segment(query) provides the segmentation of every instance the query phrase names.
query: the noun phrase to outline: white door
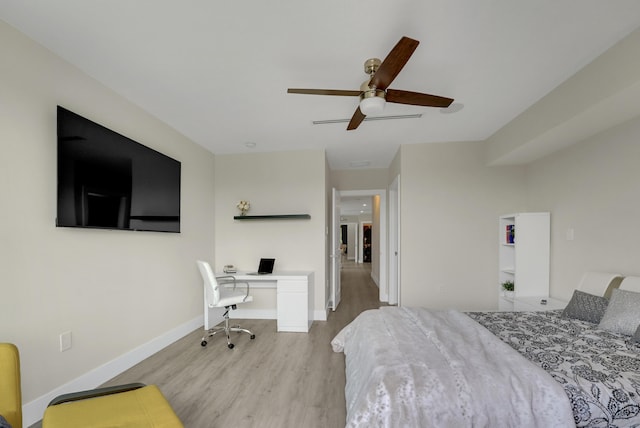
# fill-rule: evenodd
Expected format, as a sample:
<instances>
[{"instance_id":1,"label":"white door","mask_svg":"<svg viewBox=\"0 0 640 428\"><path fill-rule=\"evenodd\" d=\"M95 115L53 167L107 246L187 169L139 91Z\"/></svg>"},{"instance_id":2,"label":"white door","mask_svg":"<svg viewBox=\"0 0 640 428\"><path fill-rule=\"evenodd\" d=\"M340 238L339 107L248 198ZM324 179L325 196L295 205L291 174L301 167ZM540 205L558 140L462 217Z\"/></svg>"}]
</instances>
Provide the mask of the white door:
<instances>
[{"instance_id":1,"label":"white door","mask_svg":"<svg viewBox=\"0 0 640 428\"><path fill-rule=\"evenodd\" d=\"M330 287L331 291L331 308L335 311L339 305L341 294L341 284L340 280L341 266L341 257L340 238L341 234L340 219L340 192L334 188L332 190L332 213L330 249L331 269Z\"/></svg>"},{"instance_id":2,"label":"white door","mask_svg":"<svg viewBox=\"0 0 640 428\"><path fill-rule=\"evenodd\" d=\"M397 176L391 185L389 191L389 284L388 303L392 305L398 304L399 300L399 254L400 218L399 211L400 209L399 176Z\"/></svg>"}]
</instances>

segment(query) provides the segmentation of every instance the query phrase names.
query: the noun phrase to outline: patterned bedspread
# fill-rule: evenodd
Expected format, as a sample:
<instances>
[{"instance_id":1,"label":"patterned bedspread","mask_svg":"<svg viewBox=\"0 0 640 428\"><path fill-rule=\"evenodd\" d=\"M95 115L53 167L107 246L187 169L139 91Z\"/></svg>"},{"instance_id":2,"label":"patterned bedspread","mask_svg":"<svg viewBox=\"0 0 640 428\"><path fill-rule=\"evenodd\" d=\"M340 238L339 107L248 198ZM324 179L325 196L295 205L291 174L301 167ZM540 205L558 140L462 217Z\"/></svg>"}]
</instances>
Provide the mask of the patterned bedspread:
<instances>
[{"instance_id":1,"label":"patterned bedspread","mask_svg":"<svg viewBox=\"0 0 640 428\"><path fill-rule=\"evenodd\" d=\"M630 337L599 330L596 324L561 317L561 311L541 312L471 312L467 314L527 358L547 371L562 385L570 400L573 409L576 426L593 428L608 427L640 427L640 344L630 341Z\"/></svg>"}]
</instances>

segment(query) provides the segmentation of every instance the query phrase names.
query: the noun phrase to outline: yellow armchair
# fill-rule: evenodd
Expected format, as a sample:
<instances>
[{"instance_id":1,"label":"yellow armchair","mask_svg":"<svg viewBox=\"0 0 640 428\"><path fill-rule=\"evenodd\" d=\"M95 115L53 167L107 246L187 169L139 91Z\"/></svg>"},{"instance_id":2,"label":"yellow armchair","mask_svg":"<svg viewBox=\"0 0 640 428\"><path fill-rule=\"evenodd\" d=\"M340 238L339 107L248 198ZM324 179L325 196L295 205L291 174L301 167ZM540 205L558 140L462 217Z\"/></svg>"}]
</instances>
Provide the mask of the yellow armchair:
<instances>
[{"instance_id":1,"label":"yellow armchair","mask_svg":"<svg viewBox=\"0 0 640 428\"><path fill-rule=\"evenodd\" d=\"M16 346L9 343L0 343L0 415L4 417L13 428L22 428L22 410L20 368L19 354Z\"/></svg>"},{"instance_id":2,"label":"yellow armchair","mask_svg":"<svg viewBox=\"0 0 640 428\"><path fill-rule=\"evenodd\" d=\"M184 427L156 385L147 385L123 392L115 392L89 399L79 399L75 398L71 401L64 401L57 404L51 404L47 407L43 419L43 428L122 427L120 426L165 428ZM86 393L92 394L93 390Z\"/></svg>"},{"instance_id":3,"label":"yellow armchair","mask_svg":"<svg viewBox=\"0 0 640 428\"><path fill-rule=\"evenodd\" d=\"M50 402L45 412L42 423L43 428L77 428L126 426L164 428L183 428L182 424L170 405L157 386L138 383L79 392L60 396ZM19 356L18 349L12 344L0 343L0 414L6 418L13 428L22 428L21 398Z\"/></svg>"}]
</instances>

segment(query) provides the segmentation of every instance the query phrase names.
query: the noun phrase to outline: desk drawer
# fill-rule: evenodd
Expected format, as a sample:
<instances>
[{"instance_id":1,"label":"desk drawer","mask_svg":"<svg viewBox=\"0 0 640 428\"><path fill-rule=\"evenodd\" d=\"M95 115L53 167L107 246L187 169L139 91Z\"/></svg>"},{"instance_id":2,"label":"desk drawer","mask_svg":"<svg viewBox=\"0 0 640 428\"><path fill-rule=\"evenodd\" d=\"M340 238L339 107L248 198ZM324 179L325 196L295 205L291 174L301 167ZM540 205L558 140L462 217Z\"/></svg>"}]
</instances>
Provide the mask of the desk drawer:
<instances>
[{"instance_id":1,"label":"desk drawer","mask_svg":"<svg viewBox=\"0 0 640 428\"><path fill-rule=\"evenodd\" d=\"M277 290L278 294L285 293L308 293L308 281L292 280L278 280Z\"/></svg>"}]
</instances>

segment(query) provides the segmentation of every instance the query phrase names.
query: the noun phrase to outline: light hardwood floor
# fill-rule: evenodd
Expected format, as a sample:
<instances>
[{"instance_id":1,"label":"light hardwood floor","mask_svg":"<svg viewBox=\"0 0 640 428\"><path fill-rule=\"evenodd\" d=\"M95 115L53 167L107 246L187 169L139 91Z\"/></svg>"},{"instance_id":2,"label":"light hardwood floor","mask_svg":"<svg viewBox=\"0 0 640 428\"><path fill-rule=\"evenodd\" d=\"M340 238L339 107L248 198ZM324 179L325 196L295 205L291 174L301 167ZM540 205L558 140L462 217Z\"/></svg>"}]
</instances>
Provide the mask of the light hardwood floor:
<instances>
[{"instance_id":1,"label":"light hardwood floor","mask_svg":"<svg viewBox=\"0 0 640 428\"><path fill-rule=\"evenodd\" d=\"M111 380L106 385L139 382L158 385L187 428L213 427L271 427L275 428L298 427L344 427L346 415L344 391L345 384L344 355L332 352L330 341L342 328L363 310L379 307L378 290L370 276L370 265L344 263L342 273L342 300L337 311L330 313L327 322L315 321L309 333L277 333L275 320L233 320L256 333L256 340L250 340L246 334L232 338L236 348L229 350L223 337L213 337L205 349L199 345L203 330L197 330Z\"/></svg>"}]
</instances>

